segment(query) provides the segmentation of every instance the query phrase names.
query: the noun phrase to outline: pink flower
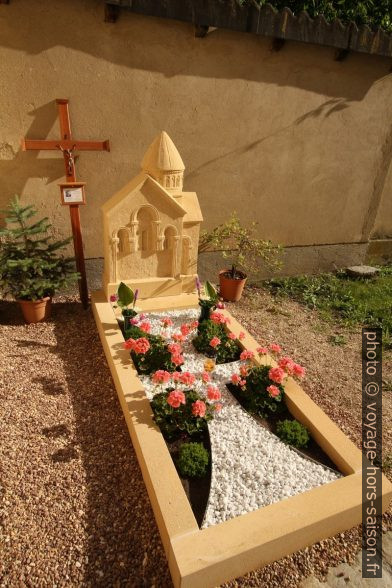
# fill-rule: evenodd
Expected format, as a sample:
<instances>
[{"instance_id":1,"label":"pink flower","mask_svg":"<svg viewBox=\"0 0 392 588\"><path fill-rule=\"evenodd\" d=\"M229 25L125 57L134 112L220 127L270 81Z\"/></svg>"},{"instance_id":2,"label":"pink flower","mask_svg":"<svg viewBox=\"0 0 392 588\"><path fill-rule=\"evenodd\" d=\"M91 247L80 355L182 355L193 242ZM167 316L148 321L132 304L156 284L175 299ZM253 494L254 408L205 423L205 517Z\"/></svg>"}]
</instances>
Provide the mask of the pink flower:
<instances>
[{"instance_id":1,"label":"pink flower","mask_svg":"<svg viewBox=\"0 0 392 588\"><path fill-rule=\"evenodd\" d=\"M229 318L224 316L222 313L218 312L211 312L210 317L210 318L214 323L219 324L227 324L231 321L230 320Z\"/></svg>"},{"instance_id":2,"label":"pink flower","mask_svg":"<svg viewBox=\"0 0 392 588\"><path fill-rule=\"evenodd\" d=\"M140 320L136 317L133 317L130 321L131 324L133 325L137 325L139 321Z\"/></svg>"},{"instance_id":3,"label":"pink flower","mask_svg":"<svg viewBox=\"0 0 392 588\"><path fill-rule=\"evenodd\" d=\"M276 383L281 384L284 379L286 375L285 371L280 367L274 367L269 370L268 375L271 381L276 382Z\"/></svg>"},{"instance_id":4,"label":"pink flower","mask_svg":"<svg viewBox=\"0 0 392 588\"><path fill-rule=\"evenodd\" d=\"M221 340L217 337L216 336L212 338L209 343L211 347L216 348L221 342Z\"/></svg>"},{"instance_id":5,"label":"pink flower","mask_svg":"<svg viewBox=\"0 0 392 588\"><path fill-rule=\"evenodd\" d=\"M148 333L150 332L151 328L151 326L149 322L145 321L139 325L139 327L143 332Z\"/></svg>"},{"instance_id":6,"label":"pink flower","mask_svg":"<svg viewBox=\"0 0 392 588\"><path fill-rule=\"evenodd\" d=\"M240 360L242 360L242 361L250 359L254 357L254 353L252 351L248 350L243 350L241 354L240 355Z\"/></svg>"},{"instance_id":7,"label":"pink flower","mask_svg":"<svg viewBox=\"0 0 392 588\"><path fill-rule=\"evenodd\" d=\"M110 302L115 302L119 299L118 298L116 294L112 294L110 297Z\"/></svg>"},{"instance_id":8,"label":"pink flower","mask_svg":"<svg viewBox=\"0 0 392 588\"><path fill-rule=\"evenodd\" d=\"M197 321L198 320L194 321L190 323L190 327L193 329L195 329L199 326L199 322Z\"/></svg>"},{"instance_id":9,"label":"pink flower","mask_svg":"<svg viewBox=\"0 0 392 588\"><path fill-rule=\"evenodd\" d=\"M210 321L211 319L214 323L219 324L222 322L220 319L221 316L223 319L223 315L221 313L215 312L211 312L210 315Z\"/></svg>"},{"instance_id":10,"label":"pink flower","mask_svg":"<svg viewBox=\"0 0 392 588\"><path fill-rule=\"evenodd\" d=\"M176 371L172 373L172 378L174 382L178 382L179 381L181 376L181 372L177 371Z\"/></svg>"},{"instance_id":11,"label":"pink flower","mask_svg":"<svg viewBox=\"0 0 392 588\"><path fill-rule=\"evenodd\" d=\"M135 343L135 339L131 338L127 340L123 343L125 349L132 350L134 347Z\"/></svg>"},{"instance_id":12,"label":"pink flower","mask_svg":"<svg viewBox=\"0 0 392 588\"><path fill-rule=\"evenodd\" d=\"M268 354L268 348L266 347L258 347L256 350L259 355L263 355Z\"/></svg>"},{"instance_id":13,"label":"pink flower","mask_svg":"<svg viewBox=\"0 0 392 588\"><path fill-rule=\"evenodd\" d=\"M161 319L161 323L165 326L163 327L168 327L173 325L173 320L167 317L168 318L165 318Z\"/></svg>"},{"instance_id":14,"label":"pink flower","mask_svg":"<svg viewBox=\"0 0 392 588\"><path fill-rule=\"evenodd\" d=\"M205 416L206 410L206 403L200 400L196 400L192 405L192 412L193 416L196 416L202 418Z\"/></svg>"},{"instance_id":15,"label":"pink flower","mask_svg":"<svg viewBox=\"0 0 392 588\"><path fill-rule=\"evenodd\" d=\"M221 393L217 387L212 385L211 385L207 387L207 396L209 400L220 400L221 398Z\"/></svg>"},{"instance_id":16,"label":"pink flower","mask_svg":"<svg viewBox=\"0 0 392 588\"><path fill-rule=\"evenodd\" d=\"M172 343L168 345L168 349L170 353L175 354L180 354L182 350L182 348L180 344L176 343Z\"/></svg>"},{"instance_id":17,"label":"pink flower","mask_svg":"<svg viewBox=\"0 0 392 588\"><path fill-rule=\"evenodd\" d=\"M241 387L245 387L246 385L246 380L242 379L243 380L240 380L239 384Z\"/></svg>"},{"instance_id":18,"label":"pink flower","mask_svg":"<svg viewBox=\"0 0 392 588\"><path fill-rule=\"evenodd\" d=\"M228 333L228 338L232 340L235 340L237 338L235 334L231 332Z\"/></svg>"},{"instance_id":19,"label":"pink flower","mask_svg":"<svg viewBox=\"0 0 392 588\"><path fill-rule=\"evenodd\" d=\"M182 383L185 385L190 386L194 383L195 379L195 375L189 372L182 372L179 379L181 383Z\"/></svg>"},{"instance_id":20,"label":"pink flower","mask_svg":"<svg viewBox=\"0 0 392 588\"><path fill-rule=\"evenodd\" d=\"M267 387L267 390L270 396L274 398L280 395L280 391L279 388L274 385L271 385Z\"/></svg>"},{"instance_id":21,"label":"pink flower","mask_svg":"<svg viewBox=\"0 0 392 588\"><path fill-rule=\"evenodd\" d=\"M239 340L243 340L245 337L245 333L242 331L241 331L238 336Z\"/></svg>"},{"instance_id":22,"label":"pink flower","mask_svg":"<svg viewBox=\"0 0 392 588\"><path fill-rule=\"evenodd\" d=\"M231 381L234 385L238 385L241 380L241 376L237 374L233 374L231 377Z\"/></svg>"},{"instance_id":23,"label":"pink flower","mask_svg":"<svg viewBox=\"0 0 392 588\"><path fill-rule=\"evenodd\" d=\"M175 390L171 391L168 396L167 399L168 404L172 406L173 408L177 408L182 404L186 404L185 395L181 390Z\"/></svg>"},{"instance_id":24,"label":"pink flower","mask_svg":"<svg viewBox=\"0 0 392 588\"><path fill-rule=\"evenodd\" d=\"M190 332L190 326L187 324L182 324L180 328L181 332L183 336L187 336Z\"/></svg>"},{"instance_id":25,"label":"pink flower","mask_svg":"<svg viewBox=\"0 0 392 588\"><path fill-rule=\"evenodd\" d=\"M303 378L305 376L306 370L305 368L298 364L294 364L293 369L293 374L299 378Z\"/></svg>"},{"instance_id":26,"label":"pink flower","mask_svg":"<svg viewBox=\"0 0 392 588\"><path fill-rule=\"evenodd\" d=\"M288 374L293 374L295 363L290 357L282 357L278 362L279 367L280 367L285 370Z\"/></svg>"},{"instance_id":27,"label":"pink flower","mask_svg":"<svg viewBox=\"0 0 392 588\"><path fill-rule=\"evenodd\" d=\"M223 406L221 403L216 403L214 406L214 410L218 412L222 410Z\"/></svg>"},{"instance_id":28,"label":"pink flower","mask_svg":"<svg viewBox=\"0 0 392 588\"><path fill-rule=\"evenodd\" d=\"M242 377L243 375L243 377L247 376L248 372L248 367L246 365L242 365L239 370Z\"/></svg>"},{"instance_id":29,"label":"pink flower","mask_svg":"<svg viewBox=\"0 0 392 588\"><path fill-rule=\"evenodd\" d=\"M153 374L152 379L152 381L156 384L163 384L168 382L171 378L171 374L168 372L164 370L158 370Z\"/></svg>"},{"instance_id":30,"label":"pink flower","mask_svg":"<svg viewBox=\"0 0 392 588\"><path fill-rule=\"evenodd\" d=\"M145 338L140 338L136 340L134 344L133 351L138 354L143 354L147 353L150 348L150 344L148 340Z\"/></svg>"},{"instance_id":31,"label":"pink flower","mask_svg":"<svg viewBox=\"0 0 392 588\"><path fill-rule=\"evenodd\" d=\"M184 363L184 359L182 355L178 354L174 354L171 356L171 360L174 365L179 366L183 364Z\"/></svg>"},{"instance_id":32,"label":"pink flower","mask_svg":"<svg viewBox=\"0 0 392 588\"><path fill-rule=\"evenodd\" d=\"M216 306L217 306L217 308L221 309L225 309L225 305L223 301L219 301Z\"/></svg>"},{"instance_id":33,"label":"pink flower","mask_svg":"<svg viewBox=\"0 0 392 588\"><path fill-rule=\"evenodd\" d=\"M185 336L181 333L176 333L172 335L172 337L175 341L179 342L183 342L185 340Z\"/></svg>"},{"instance_id":34,"label":"pink flower","mask_svg":"<svg viewBox=\"0 0 392 588\"><path fill-rule=\"evenodd\" d=\"M272 352L277 354L281 352L282 349L281 349L280 345L276 344L277 343L273 343L269 345L269 350Z\"/></svg>"},{"instance_id":35,"label":"pink flower","mask_svg":"<svg viewBox=\"0 0 392 588\"><path fill-rule=\"evenodd\" d=\"M139 316L140 320L142 320L142 321L146 318L146 314L145 313L141 313Z\"/></svg>"},{"instance_id":36,"label":"pink flower","mask_svg":"<svg viewBox=\"0 0 392 588\"><path fill-rule=\"evenodd\" d=\"M211 381L211 377L209 373L205 371L203 371L201 375L201 378L204 383L207 383Z\"/></svg>"}]
</instances>

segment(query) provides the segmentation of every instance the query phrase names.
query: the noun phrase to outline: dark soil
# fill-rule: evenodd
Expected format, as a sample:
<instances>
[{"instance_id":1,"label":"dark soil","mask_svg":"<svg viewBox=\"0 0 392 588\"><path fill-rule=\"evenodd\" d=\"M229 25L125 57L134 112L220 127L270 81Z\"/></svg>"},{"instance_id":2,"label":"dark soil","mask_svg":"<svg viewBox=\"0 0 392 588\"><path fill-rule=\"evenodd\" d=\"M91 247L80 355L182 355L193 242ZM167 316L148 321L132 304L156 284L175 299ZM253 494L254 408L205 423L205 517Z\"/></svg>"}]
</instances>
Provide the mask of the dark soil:
<instances>
[{"instance_id":1,"label":"dark soil","mask_svg":"<svg viewBox=\"0 0 392 588\"><path fill-rule=\"evenodd\" d=\"M308 446L305 448L298 449L294 447L290 446L293 449L304 456L314 460L325 466L337 471L336 466L329 457L316 442L311 436ZM263 418L257 415L250 413L253 418L263 427L274 434L276 434L276 428L278 421L287 420L294 420L286 406L283 410L276 414L272 413L267 418ZM230 383L226 384L230 392L245 409L246 408L241 401L242 400L237 391L237 386Z\"/></svg>"},{"instance_id":2,"label":"dark soil","mask_svg":"<svg viewBox=\"0 0 392 588\"><path fill-rule=\"evenodd\" d=\"M200 528L207 506L210 491L211 475L211 458L207 474L207 475L202 478L182 478L178 472L178 474L191 506L191 507ZM168 448L174 463L176 464L179 448L184 443L196 440L186 435L174 441L166 442ZM208 429L206 429L202 438L197 439L198 442L201 442L208 451L211 457L211 449Z\"/></svg>"},{"instance_id":3,"label":"dark soil","mask_svg":"<svg viewBox=\"0 0 392 588\"><path fill-rule=\"evenodd\" d=\"M245 273L241 272L242 271L235 270L234 275L233 272L230 270L229 270L222 274L226 279L243 280L247 277Z\"/></svg>"}]
</instances>

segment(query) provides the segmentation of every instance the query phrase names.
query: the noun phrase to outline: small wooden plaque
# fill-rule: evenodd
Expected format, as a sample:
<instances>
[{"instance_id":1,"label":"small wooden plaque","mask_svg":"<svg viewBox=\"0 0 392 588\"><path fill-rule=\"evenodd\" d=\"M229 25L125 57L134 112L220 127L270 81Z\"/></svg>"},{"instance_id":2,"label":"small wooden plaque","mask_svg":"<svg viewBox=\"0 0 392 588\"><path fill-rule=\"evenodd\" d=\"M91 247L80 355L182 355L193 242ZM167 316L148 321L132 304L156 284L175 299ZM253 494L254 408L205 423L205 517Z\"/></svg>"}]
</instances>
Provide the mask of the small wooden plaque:
<instances>
[{"instance_id":1,"label":"small wooden plaque","mask_svg":"<svg viewBox=\"0 0 392 588\"><path fill-rule=\"evenodd\" d=\"M63 183L59 184L61 192L61 201L63 205L82 205L86 204L85 189L86 182L74 182L70 183Z\"/></svg>"}]
</instances>

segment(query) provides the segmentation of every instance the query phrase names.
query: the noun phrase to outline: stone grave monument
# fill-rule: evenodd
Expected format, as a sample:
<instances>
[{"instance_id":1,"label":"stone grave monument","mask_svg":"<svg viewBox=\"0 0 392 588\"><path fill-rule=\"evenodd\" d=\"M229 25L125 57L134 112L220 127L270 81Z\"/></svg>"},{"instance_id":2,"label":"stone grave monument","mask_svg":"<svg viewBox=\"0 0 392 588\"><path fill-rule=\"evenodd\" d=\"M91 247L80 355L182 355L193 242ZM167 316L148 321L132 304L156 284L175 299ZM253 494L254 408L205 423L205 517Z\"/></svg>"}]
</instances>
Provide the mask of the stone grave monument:
<instances>
[{"instance_id":1,"label":"stone grave monument","mask_svg":"<svg viewBox=\"0 0 392 588\"><path fill-rule=\"evenodd\" d=\"M155 139L146 152L141 165L141 172L103 205L104 253L104 264L103 287L107 298L116 291L120 281L124 282L133 289L137 288L141 299L153 297L176 295L193 292L195 288L195 279L197 272L197 260L200 225L203 220L196 192L183 192L183 183L185 166L177 149L168 134L163 131Z\"/></svg>"}]
</instances>

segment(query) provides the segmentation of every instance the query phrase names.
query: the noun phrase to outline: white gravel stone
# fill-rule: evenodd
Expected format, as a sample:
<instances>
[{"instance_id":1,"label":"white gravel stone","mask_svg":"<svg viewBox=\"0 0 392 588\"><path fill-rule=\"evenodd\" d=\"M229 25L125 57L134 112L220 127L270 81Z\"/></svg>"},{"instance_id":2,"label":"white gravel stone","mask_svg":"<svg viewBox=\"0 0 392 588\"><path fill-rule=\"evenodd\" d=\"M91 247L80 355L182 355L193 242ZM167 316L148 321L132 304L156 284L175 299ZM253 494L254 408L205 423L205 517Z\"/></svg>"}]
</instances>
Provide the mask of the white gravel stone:
<instances>
[{"instance_id":1,"label":"white gravel stone","mask_svg":"<svg viewBox=\"0 0 392 588\"><path fill-rule=\"evenodd\" d=\"M228 364L218 365L212 375L213 382L221 391L223 408L209 424L209 431L212 454L212 472L210 494L202 528L207 527L260 508L337 479L341 475L326 467L302 456L280 441L278 437L267 430L242 408L226 387L232 374L238 372L241 362L233 362ZM161 318L170 317L175 325L165 329L168 336L179 331L181 324L197 319L200 312L196 309L191 309L161 313L149 313L146 317L151 323L151 332L155 334L162 332ZM199 375L204 371L204 356L196 352L191 341L194 334L190 334L183 343L184 357L183 370ZM150 399L163 388L153 385L149 376L139 376L144 386L147 397ZM199 383L196 386L201 393L205 387Z\"/></svg>"}]
</instances>

